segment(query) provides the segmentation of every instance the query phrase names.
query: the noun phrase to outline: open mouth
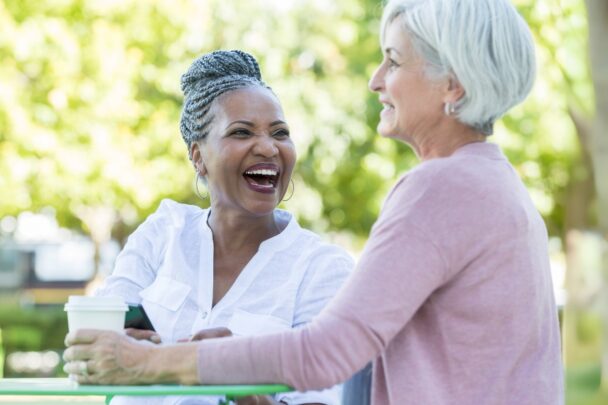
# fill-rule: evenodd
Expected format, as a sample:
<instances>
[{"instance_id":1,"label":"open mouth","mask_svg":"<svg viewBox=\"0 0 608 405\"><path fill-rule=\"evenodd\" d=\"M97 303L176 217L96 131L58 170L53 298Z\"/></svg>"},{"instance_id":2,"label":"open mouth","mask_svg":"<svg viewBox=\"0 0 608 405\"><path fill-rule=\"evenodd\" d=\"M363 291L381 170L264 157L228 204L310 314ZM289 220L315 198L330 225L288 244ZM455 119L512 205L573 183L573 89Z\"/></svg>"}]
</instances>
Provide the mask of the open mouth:
<instances>
[{"instance_id":1,"label":"open mouth","mask_svg":"<svg viewBox=\"0 0 608 405\"><path fill-rule=\"evenodd\" d=\"M259 191L268 190L274 190L278 184L280 172L278 168L274 165L269 165L266 164L262 165L256 165L251 167L244 172L243 176L250 186Z\"/></svg>"}]
</instances>

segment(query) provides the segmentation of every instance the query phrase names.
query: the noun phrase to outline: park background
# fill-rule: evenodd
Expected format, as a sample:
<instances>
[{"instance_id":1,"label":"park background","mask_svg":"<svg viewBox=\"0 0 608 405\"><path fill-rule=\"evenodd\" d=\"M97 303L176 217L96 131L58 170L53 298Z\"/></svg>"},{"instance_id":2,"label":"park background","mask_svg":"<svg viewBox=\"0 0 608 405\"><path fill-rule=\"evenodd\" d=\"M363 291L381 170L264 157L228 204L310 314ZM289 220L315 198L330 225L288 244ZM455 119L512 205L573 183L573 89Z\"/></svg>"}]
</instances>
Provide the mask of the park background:
<instances>
[{"instance_id":1,"label":"park background","mask_svg":"<svg viewBox=\"0 0 608 405\"><path fill-rule=\"evenodd\" d=\"M62 375L60 358L66 326L61 304L68 294L88 291L111 271L112 260L128 236L165 198L205 206L194 191L192 170L178 127L181 103L180 76L197 56L216 49L243 49L257 57L265 80L281 99L299 155L294 177L295 196L283 206L296 214L301 224L348 248L356 257L390 187L399 176L418 162L409 147L377 136L375 130L381 106L376 95L367 90L367 81L381 59L378 30L382 6L379 0L89 0L1 0L0 5L0 299L0 370L5 376ZM525 182L549 229L553 275L560 307L568 404L608 404L608 81L608 2L604 0L513 0L530 26L537 46L538 77L530 98L498 122L491 140L501 146Z\"/></svg>"}]
</instances>

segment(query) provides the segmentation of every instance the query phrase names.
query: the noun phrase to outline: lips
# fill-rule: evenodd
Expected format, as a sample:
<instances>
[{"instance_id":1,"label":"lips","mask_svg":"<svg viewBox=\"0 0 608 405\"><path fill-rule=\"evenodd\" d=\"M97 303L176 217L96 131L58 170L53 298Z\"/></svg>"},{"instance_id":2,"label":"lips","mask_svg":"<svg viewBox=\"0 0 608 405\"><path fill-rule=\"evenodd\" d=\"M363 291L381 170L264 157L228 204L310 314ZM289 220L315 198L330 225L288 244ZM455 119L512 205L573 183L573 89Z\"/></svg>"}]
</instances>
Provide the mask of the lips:
<instances>
[{"instance_id":1,"label":"lips","mask_svg":"<svg viewBox=\"0 0 608 405\"><path fill-rule=\"evenodd\" d=\"M382 105L384 108L384 110L394 109L394 106L387 100L383 98L380 98L379 101Z\"/></svg>"},{"instance_id":2,"label":"lips","mask_svg":"<svg viewBox=\"0 0 608 405\"><path fill-rule=\"evenodd\" d=\"M250 188L256 192L267 193L273 193L276 189L280 176L280 169L276 164L268 163L260 163L249 167L242 174Z\"/></svg>"}]
</instances>

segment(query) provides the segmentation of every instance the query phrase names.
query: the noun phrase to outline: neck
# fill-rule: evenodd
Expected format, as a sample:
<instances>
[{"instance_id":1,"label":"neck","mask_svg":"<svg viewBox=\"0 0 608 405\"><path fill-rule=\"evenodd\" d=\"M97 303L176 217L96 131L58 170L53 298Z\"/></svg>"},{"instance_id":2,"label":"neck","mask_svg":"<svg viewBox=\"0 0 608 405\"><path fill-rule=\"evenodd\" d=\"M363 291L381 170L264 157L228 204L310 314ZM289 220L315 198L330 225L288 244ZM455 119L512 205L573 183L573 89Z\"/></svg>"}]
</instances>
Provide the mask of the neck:
<instances>
[{"instance_id":1,"label":"neck","mask_svg":"<svg viewBox=\"0 0 608 405\"><path fill-rule=\"evenodd\" d=\"M235 214L221 208L212 206L207 222L213 234L214 248L222 252L231 252L246 251L250 249L256 250L262 242L280 233L279 225L275 222L273 213L259 217L242 215L242 213Z\"/></svg>"},{"instance_id":2,"label":"neck","mask_svg":"<svg viewBox=\"0 0 608 405\"><path fill-rule=\"evenodd\" d=\"M459 148L467 144L479 142L485 142L487 137L483 134L466 125L460 123L456 123L446 128L436 128L430 136L421 137L418 142L414 141L411 144L419 159L423 161L437 158L450 156Z\"/></svg>"}]
</instances>

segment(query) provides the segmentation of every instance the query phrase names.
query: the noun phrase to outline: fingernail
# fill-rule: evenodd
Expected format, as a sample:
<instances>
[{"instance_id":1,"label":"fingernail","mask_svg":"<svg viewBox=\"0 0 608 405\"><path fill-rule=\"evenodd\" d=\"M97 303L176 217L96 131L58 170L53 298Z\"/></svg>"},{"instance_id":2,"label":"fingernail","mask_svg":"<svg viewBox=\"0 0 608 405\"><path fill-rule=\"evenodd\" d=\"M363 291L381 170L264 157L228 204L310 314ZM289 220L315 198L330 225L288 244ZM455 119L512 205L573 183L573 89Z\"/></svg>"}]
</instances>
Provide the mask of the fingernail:
<instances>
[{"instance_id":1,"label":"fingernail","mask_svg":"<svg viewBox=\"0 0 608 405\"><path fill-rule=\"evenodd\" d=\"M160 343L161 341L160 336L158 335L153 335L150 337L150 341L154 342L155 343Z\"/></svg>"}]
</instances>

